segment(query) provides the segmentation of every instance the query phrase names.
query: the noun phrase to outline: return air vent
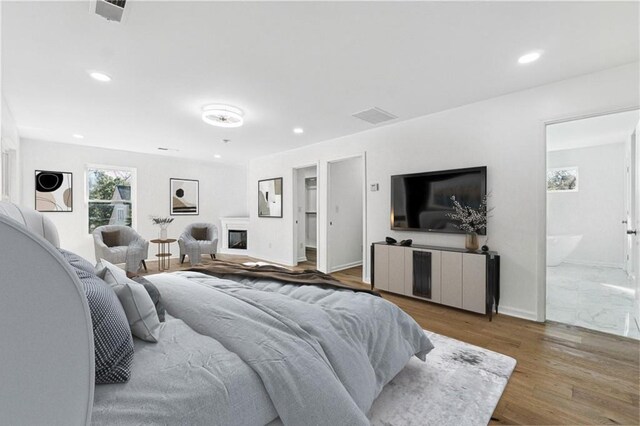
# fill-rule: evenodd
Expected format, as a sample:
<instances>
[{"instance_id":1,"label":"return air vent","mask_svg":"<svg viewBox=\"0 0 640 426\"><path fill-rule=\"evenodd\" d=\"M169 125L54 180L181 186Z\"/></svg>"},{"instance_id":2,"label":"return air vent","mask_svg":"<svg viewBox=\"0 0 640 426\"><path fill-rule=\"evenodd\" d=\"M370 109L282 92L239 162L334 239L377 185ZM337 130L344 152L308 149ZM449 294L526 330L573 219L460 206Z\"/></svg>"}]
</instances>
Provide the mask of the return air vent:
<instances>
[{"instance_id":1,"label":"return air vent","mask_svg":"<svg viewBox=\"0 0 640 426\"><path fill-rule=\"evenodd\" d=\"M392 120L398 118L396 116L376 107L356 113L352 116L360 119L372 124L378 124L383 122Z\"/></svg>"},{"instance_id":2,"label":"return air vent","mask_svg":"<svg viewBox=\"0 0 640 426\"><path fill-rule=\"evenodd\" d=\"M95 13L100 16L110 21L121 22L124 12L125 6L128 0L95 0Z\"/></svg>"}]
</instances>

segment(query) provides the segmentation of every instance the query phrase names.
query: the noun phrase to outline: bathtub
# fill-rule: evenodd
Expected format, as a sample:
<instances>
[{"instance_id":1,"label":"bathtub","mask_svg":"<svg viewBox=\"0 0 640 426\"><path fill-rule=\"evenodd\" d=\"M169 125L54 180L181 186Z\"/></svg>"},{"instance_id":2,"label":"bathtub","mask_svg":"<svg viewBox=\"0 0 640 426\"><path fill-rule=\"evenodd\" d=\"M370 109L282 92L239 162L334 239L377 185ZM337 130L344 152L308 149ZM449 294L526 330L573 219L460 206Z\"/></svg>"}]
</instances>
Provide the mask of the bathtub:
<instances>
[{"instance_id":1,"label":"bathtub","mask_svg":"<svg viewBox=\"0 0 640 426\"><path fill-rule=\"evenodd\" d=\"M557 266L565 260L575 249L583 237L582 235L557 235L553 236L547 236L547 266Z\"/></svg>"}]
</instances>

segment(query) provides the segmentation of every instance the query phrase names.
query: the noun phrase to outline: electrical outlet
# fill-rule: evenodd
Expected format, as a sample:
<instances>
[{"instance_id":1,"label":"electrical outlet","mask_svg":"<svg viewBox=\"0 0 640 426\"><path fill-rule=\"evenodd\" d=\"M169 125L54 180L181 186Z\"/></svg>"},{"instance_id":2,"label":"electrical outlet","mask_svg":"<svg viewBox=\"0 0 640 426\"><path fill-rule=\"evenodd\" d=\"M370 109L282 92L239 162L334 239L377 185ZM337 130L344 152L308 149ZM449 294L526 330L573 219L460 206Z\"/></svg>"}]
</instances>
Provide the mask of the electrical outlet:
<instances>
[{"instance_id":1,"label":"electrical outlet","mask_svg":"<svg viewBox=\"0 0 640 426\"><path fill-rule=\"evenodd\" d=\"M270 241L268 244L268 248L271 249L272 248L272 244Z\"/></svg>"},{"instance_id":2,"label":"electrical outlet","mask_svg":"<svg viewBox=\"0 0 640 426\"><path fill-rule=\"evenodd\" d=\"M377 183L375 183L370 185L370 190L371 192L375 192L379 190L379 184Z\"/></svg>"}]
</instances>

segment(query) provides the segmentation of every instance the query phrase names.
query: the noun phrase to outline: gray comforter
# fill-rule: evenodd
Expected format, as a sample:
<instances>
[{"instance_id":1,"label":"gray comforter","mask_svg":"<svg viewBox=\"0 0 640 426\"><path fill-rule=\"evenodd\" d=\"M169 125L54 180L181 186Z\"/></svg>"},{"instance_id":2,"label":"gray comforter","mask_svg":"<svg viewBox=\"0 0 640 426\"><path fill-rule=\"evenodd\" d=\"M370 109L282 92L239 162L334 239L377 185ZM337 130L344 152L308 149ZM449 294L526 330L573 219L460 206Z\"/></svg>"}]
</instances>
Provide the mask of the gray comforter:
<instances>
[{"instance_id":1,"label":"gray comforter","mask_svg":"<svg viewBox=\"0 0 640 426\"><path fill-rule=\"evenodd\" d=\"M235 354L258 375L282 422L286 425L369 425L366 414L385 384L399 372L413 355L423 359L433 346L415 321L393 304L381 298L366 294L256 280L241 282L220 279L193 272L178 272L147 277L159 288L168 314L181 320L198 333L213 339ZM222 419L230 413L220 413Z\"/></svg>"}]
</instances>

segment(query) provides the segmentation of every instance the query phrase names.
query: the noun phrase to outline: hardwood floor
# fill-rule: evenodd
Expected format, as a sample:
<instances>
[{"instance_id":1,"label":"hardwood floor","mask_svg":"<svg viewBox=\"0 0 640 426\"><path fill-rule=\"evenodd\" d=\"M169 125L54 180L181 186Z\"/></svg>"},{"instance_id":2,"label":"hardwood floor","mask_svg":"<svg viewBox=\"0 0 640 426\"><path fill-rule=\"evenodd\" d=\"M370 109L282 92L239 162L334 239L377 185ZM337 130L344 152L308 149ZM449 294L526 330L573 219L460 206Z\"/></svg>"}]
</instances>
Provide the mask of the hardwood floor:
<instances>
[{"instance_id":1,"label":"hardwood floor","mask_svg":"<svg viewBox=\"0 0 640 426\"><path fill-rule=\"evenodd\" d=\"M639 391L640 375L640 342L634 340L552 322L542 324L498 314L491 323L486 317L389 293L383 293L384 298L396 304L415 319L422 327L434 332L508 355L516 359L518 363L492 418L492 424L556 425L561 424L613 424L640 425ZM361 268L357 267L334 273L337 278L348 284L370 287L361 281ZM223 260L238 261L256 260L245 257L219 255ZM149 273L157 273L157 264L149 261ZM297 268L315 268L315 264L300 263ZM172 260L172 270L180 269L177 261ZM211 261L203 259L205 264Z\"/></svg>"}]
</instances>

